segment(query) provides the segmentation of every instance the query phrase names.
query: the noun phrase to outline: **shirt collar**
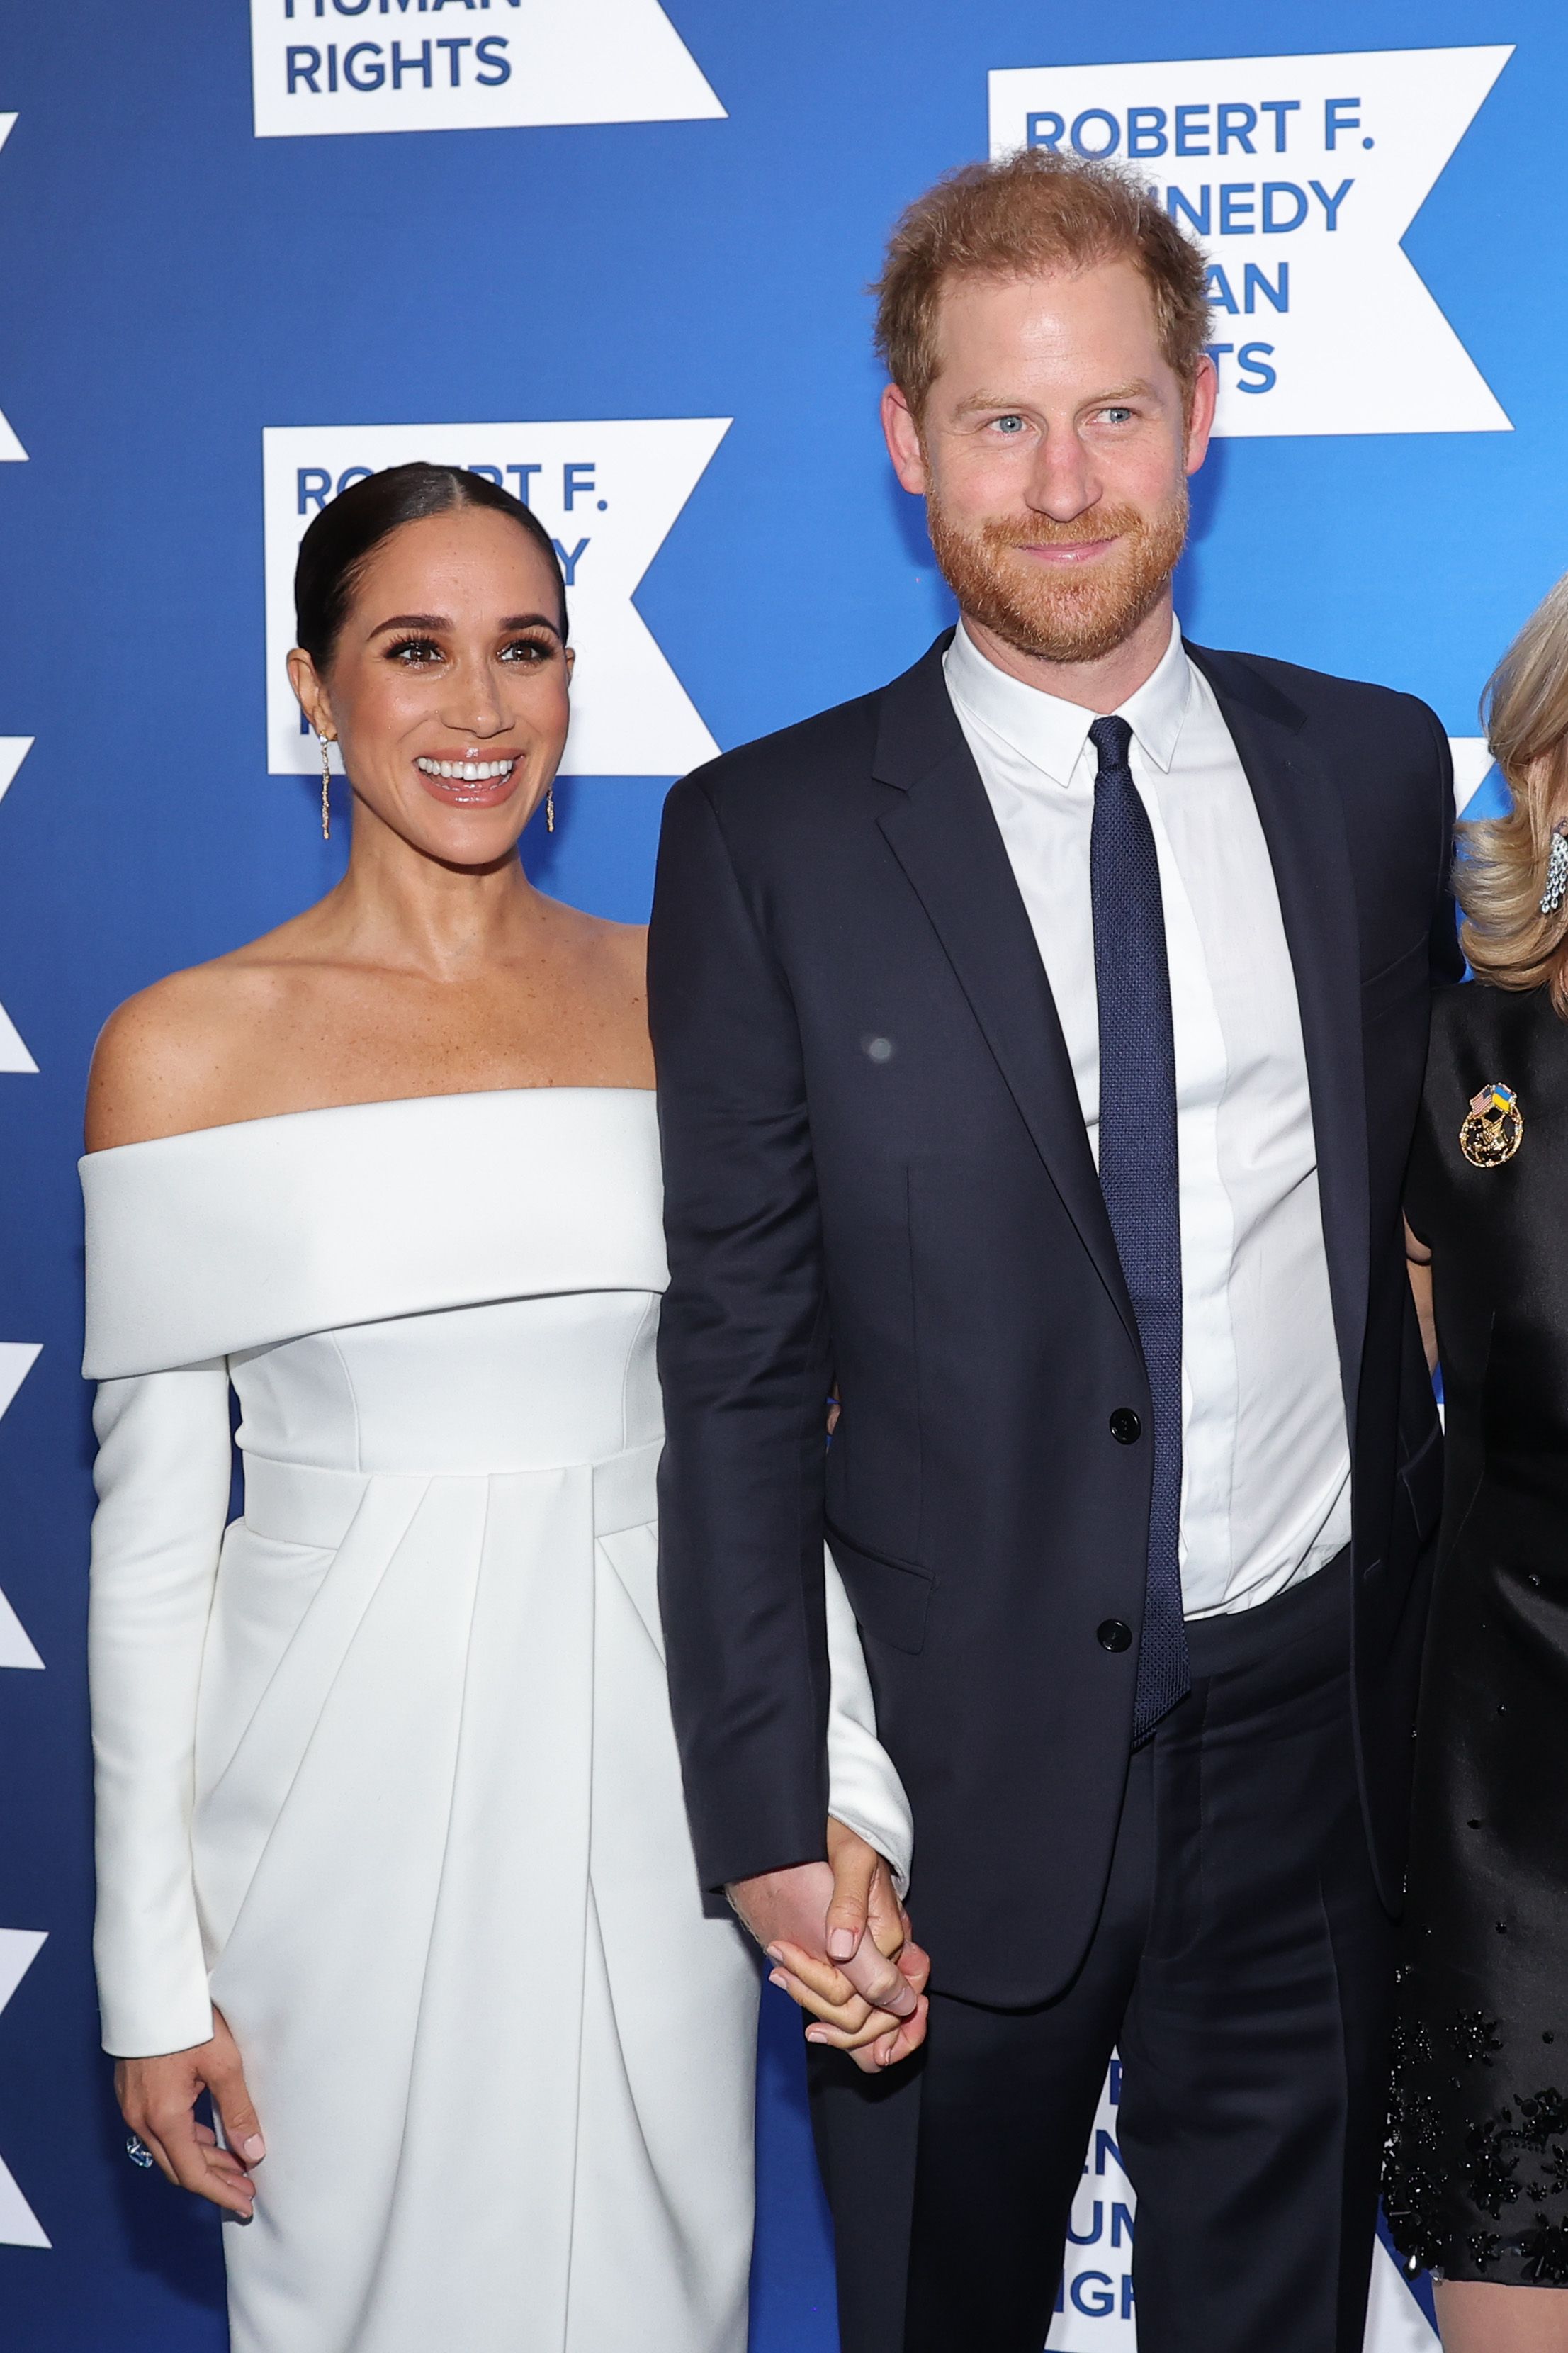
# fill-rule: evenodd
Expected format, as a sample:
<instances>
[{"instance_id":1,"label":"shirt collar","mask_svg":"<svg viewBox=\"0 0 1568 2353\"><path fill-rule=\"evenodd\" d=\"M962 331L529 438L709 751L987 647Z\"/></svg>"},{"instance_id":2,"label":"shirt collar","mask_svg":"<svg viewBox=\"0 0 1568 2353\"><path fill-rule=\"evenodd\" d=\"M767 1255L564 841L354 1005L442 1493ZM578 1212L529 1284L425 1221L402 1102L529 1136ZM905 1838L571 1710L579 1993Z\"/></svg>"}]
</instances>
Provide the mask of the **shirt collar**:
<instances>
[{"instance_id":1,"label":"shirt collar","mask_svg":"<svg viewBox=\"0 0 1568 2353\"><path fill-rule=\"evenodd\" d=\"M974 644L961 619L943 660L950 695L967 714L1058 784L1067 785L1082 754L1096 713L1022 681L999 670ZM1191 694L1191 670L1178 623L1173 618L1171 640L1153 673L1119 709L1144 755L1163 773L1170 771Z\"/></svg>"}]
</instances>

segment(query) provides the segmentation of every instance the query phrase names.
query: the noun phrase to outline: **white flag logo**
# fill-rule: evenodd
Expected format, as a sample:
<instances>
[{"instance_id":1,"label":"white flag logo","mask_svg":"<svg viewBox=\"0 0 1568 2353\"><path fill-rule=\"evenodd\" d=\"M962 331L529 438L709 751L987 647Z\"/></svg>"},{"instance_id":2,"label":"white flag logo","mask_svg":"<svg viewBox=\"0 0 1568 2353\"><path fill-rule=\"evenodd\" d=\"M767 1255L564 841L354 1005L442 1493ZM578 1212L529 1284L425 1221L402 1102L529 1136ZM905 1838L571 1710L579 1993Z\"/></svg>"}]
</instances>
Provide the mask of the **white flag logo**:
<instances>
[{"instance_id":1,"label":"white flag logo","mask_svg":"<svg viewBox=\"0 0 1568 2353\"><path fill-rule=\"evenodd\" d=\"M726 111L656 0L465 0L460 14L444 15L447 0L251 0L254 119L257 137L721 118Z\"/></svg>"},{"instance_id":2,"label":"white flag logo","mask_svg":"<svg viewBox=\"0 0 1568 2353\"><path fill-rule=\"evenodd\" d=\"M310 772L320 757L288 683L284 659L295 641L292 582L299 542L312 517L330 498L372 471L418 459L471 469L522 497L553 537L566 577L572 640L577 650L572 720L563 774L675 777L717 754L718 746L633 603L633 594L730 426L728 418L268 428L264 442L268 767L275 774Z\"/></svg>"},{"instance_id":3,"label":"white flag logo","mask_svg":"<svg viewBox=\"0 0 1568 2353\"><path fill-rule=\"evenodd\" d=\"M1502 46L993 71L990 76L991 153L996 157L1026 146L1112 158L1145 178L1172 215L1207 251L1220 394L1217 431L1233 436L1509 430L1509 420L1399 243L1512 51Z\"/></svg>"},{"instance_id":4,"label":"white flag logo","mask_svg":"<svg viewBox=\"0 0 1568 2353\"><path fill-rule=\"evenodd\" d=\"M4 415L0 413L0 462L26 460L27 453ZM0 113L0 147L4 146L17 119L14 112Z\"/></svg>"},{"instance_id":5,"label":"white flag logo","mask_svg":"<svg viewBox=\"0 0 1568 2353\"><path fill-rule=\"evenodd\" d=\"M0 2244L47 2249L51 2243L4 2160L0 2158ZM0 2010L4 2010L47 1938L47 1932L0 1929Z\"/></svg>"},{"instance_id":6,"label":"white flag logo","mask_svg":"<svg viewBox=\"0 0 1568 2353\"><path fill-rule=\"evenodd\" d=\"M44 1663L4 1593L0 1591L0 1668L40 1670ZM4 1416L41 1351L41 1344L0 1342L0 1417Z\"/></svg>"},{"instance_id":7,"label":"white flag logo","mask_svg":"<svg viewBox=\"0 0 1568 2353\"><path fill-rule=\"evenodd\" d=\"M1047 2353L1137 2353L1138 2337L1131 2271L1137 2201L1122 2165L1119 2142L1121 2064L1112 2059L1086 2153L1082 2179L1073 2205L1055 2313L1047 2337ZM1363 2353L1439 2353L1436 2339L1382 2240L1374 2242Z\"/></svg>"},{"instance_id":8,"label":"white flag logo","mask_svg":"<svg viewBox=\"0 0 1568 2353\"><path fill-rule=\"evenodd\" d=\"M0 1005L0 1073L36 1073L38 1067L4 1007ZM0 800L4 797L32 744L34 738L0 736ZM9 1399L0 1384L0 1412Z\"/></svg>"}]
</instances>

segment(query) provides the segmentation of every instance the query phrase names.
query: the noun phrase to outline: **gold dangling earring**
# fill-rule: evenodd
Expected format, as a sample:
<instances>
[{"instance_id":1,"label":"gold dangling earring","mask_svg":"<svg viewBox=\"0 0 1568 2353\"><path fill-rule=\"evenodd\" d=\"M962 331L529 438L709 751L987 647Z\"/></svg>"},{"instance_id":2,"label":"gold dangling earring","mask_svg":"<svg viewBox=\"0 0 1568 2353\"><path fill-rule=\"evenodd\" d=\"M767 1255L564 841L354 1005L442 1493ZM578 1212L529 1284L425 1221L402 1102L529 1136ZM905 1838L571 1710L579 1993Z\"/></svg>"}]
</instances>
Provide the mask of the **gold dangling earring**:
<instances>
[{"instance_id":1,"label":"gold dangling earring","mask_svg":"<svg viewBox=\"0 0 1568 2353\"><path fill-rule=\"evenodd\" d=\"M552 781L547 789L546 805L546 818L547 832L552 834L555 829L555 812L553 797L553 787Z\"/></svg>"},{"instance_id":2,"label":"gold dangling earring","mask_svg":"<svg viewBox=\"0 0 1568 2353\"><path fill-rule=\"evenodd\" d=\"M330 840L330 791L331 776L330 746L331 739L318 731L321 752L322 772L321 797L321 821L323 840Z\"/></svg>"}]
</instances>

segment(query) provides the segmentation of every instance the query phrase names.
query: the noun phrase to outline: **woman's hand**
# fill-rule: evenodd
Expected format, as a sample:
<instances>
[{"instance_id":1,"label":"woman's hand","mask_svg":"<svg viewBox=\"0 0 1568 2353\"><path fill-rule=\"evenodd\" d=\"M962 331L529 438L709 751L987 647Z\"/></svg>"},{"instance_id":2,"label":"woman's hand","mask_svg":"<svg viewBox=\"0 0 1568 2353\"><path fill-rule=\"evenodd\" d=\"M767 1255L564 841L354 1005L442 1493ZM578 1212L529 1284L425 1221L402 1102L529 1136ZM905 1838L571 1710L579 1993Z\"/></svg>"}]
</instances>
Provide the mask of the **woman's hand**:
<instances>
[{"instance_id":1,"label":"woman's hand","mask_svg":"<svg viewBox=\"0 0 1568 2353\"><path fill-rule=\"evenodd\" d=\"M924 1992L931 1968L929 1956L913 1941L905 1915L895 1964L919 1999L907 2019L871 2006L830 1962L823 1962L787 1940L778 1939L768 1949L773 1966L769 1981L788 1993L814 2021L805 2028L808 2042L847 2051L862 2072L877 2073L908 2056L925 2040L929 2005Z\"/></svg>"},{"instance_id":2,"label":"woman's hand","mask_svg":"<svg viewBox=\"0 0 1568 2353\"><path fill-rule=\"evenodd\" d=\"M247 2091L238 2050L223 2017L215 2010L213 2038L203 2044L169 2054L118 2060L115 2070L115 2091L125 2122L143 2143L166 2178L247 2221L251 2217L256 2192L250 2171L265 2156L265 2142ZM220 2147L211 2128L195 2121L194 2107L204 2088L210 2093L228 2147Z\"/></svg>"},{"instance_id":3,"label":"woman's hand","mask_svg":"<svg viewBox=\"0 0 1568 2353\"><path fill-rule=\"evenodd\" d=\"M908 1914L900 1903L886 1860L848 1827L830 1818L827 1827L828 1856L834 1871L834 1893L825 1921L826 1957L784 1936L776 1936L766 1949L774 1966L770 1978L816 2021L805 2028L807 2041L847 2051L863 2072L876 2072L907 2056L925 2039L928 2007L924 1991L930 1973L930 1958L914 1941ZM897 1970L918 1999L905 2015L899 2015L864 1996L835 1961L851 1959L865 1937Z\"/></svg>"}]
</instances>

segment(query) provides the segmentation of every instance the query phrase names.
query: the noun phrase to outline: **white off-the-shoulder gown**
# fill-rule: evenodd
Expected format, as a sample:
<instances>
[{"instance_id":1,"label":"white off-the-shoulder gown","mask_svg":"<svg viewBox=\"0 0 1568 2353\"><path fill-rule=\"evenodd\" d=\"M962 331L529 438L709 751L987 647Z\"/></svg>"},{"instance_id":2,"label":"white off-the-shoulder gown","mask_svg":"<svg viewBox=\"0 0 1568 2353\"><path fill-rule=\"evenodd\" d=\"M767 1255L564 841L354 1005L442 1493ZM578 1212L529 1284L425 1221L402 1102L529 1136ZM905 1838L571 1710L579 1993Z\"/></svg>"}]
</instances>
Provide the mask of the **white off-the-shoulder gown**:
<instances>
[{"instance_id":1,"label":"white off-the-shoulder gown","mask_svg":"<svg viewBox=\"0 0 1568 2353\"><path fill-rule=\"evenodd\" d=\"M742 2353L751 2238L755 1962L731 1921L706 1917L687 1837L662 1667L656 1584L655 1474L662 1430L653 1350L665 1266L654 1099L635 1090L557 1090L441 1097L306 1112L109 1150L87 1158L88 1374L100 1381L90 1644L99 1815L97 1957L106 2048L121 2055L174 2052L206 2039L215 2001L236 2034L268 2144L252 2224L226 2231L235 2353ZM832 1805L908 1872L909 1809L880 1748L854 1622L829 1564ZM245 1515L229 1525L231 1385L239 1400Z\"/></svg>"}]
</instances>

